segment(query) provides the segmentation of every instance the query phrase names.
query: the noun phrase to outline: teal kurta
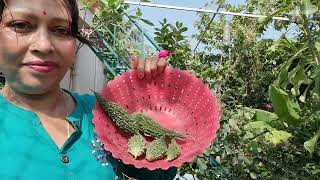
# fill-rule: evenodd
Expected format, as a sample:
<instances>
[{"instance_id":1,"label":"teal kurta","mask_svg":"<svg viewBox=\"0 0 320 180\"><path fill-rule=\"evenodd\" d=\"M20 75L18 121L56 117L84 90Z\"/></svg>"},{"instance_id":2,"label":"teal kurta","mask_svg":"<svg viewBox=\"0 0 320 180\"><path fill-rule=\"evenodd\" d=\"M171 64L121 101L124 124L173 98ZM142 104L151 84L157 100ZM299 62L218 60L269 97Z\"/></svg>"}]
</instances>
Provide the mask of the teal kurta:
<instances>
[{"instance_id":1,"label":"teal kurta","mask_svg":"<svg viewBox=\"0 0 320 180\"><path fill-rule=\"evenodd\" d=\"M123 172L131 176L134 176L139 179L172 179L177 169L172 169L168 171L149 171L136 169L131 166L124 166L120 161L115 159L101 148L101 144L97 142L94 134L92 120L93 116L92 111L95 100L94 96L69 93L73 98L76 103L76 109L66 118L75 130L60 150L40 123L38 116L34 113L17 106L9 102L0 94L0 179L21 179L26 180L30 179L35 180L39 179L44 180L60 180L67 179L82 180L115 179L117 174Z\"/></svg>"}]
</instances>

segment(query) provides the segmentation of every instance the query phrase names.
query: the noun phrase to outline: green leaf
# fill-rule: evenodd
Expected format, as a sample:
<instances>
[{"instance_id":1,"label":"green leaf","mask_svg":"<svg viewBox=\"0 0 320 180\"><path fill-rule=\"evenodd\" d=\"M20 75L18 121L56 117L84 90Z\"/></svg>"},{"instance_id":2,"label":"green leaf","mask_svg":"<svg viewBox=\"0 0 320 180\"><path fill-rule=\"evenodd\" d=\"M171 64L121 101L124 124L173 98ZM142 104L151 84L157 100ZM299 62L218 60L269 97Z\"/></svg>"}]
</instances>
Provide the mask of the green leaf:
<instances>
[{"instance_id":1,"label":"green leaf","mask_svg":"<svg viewBox=\"0 0 320 180\"><path fill-rule=\"evenodd\" d=\"M309 155L313 155L314 151L315 151L317 142L320 136L320 128L319 128L314 136L309 140L304 143L304 148L311 154Z\"/></svg>"},{"instance_id":2,"label":"green leaf","mask_svg":"<svg viewBox=\"0 0 320 180\"><path fill-rule=\"evenodd\" d=\"M104 5L108 5L109 3L109 1L107 0L100 0L100 3L101 1Z\"/></svg>"},{"instance_id":3,"label":"green leaf","mask_svg":"<svg viewBox=\"0 0 320 180\"><path fill-rule=\"evenodd\" d=\"M197 160L197 164L199 168L199 169L201 172L205 172L207 169L206 161L202 158L198 158Z\"/></svg>"},{"instance_id":4,"label":"green leaf","mask_svg":"<svg viewBox=\"0 0 320 180\"><path fill-rule=\"evenodd\" d=\"M308 93L311 86L312 85L308 85L306 89L304 90L303 94L299 97L299 101L305 103L307 102L305 101L307 96L307 92Z\"/></svg>"},{"instance_id":5,"label":"green leaf","mask_svg":"<svg viewBox=\"0 0 320 180\"><path fill-rule=\"evenodd\" d=\"M285 131L279 130L281 131L277 130L275 130L265 135L266 142L267 141L268 141L272 143L272 144L276 146L277 145L281 143L286 141L292 136L291 133L289 133Z\"/></svg>"},{"instance_id":6,"label":"green leaf","mask_svg":"<svg viewBox=\"0 0 320 180\"><path fill-rule=\"evenodd\" d=\"M154 32L155 35L160 37L161 36L163 35L159 32Z\"/></svg>"},{"instance_id":7,"label":"green leaf","mask_svg":"<svg viewBox=\"0 0 320 180\"><path fill-rule=\"evenodd\" d=\"M253 179L257 179L257 175L255 173L251 172L250 175L251 178Z\"/></svg>"},{"instance_id":8,"label":"green leaf","mask_svg":"<svg viewBox=\"0 0 320 180\"><path fill-rule=\"evenodd\" d=\"M314 88L311 93L313 98L314 99L320 101L320 76L316 77L318 78L315 78L314 82L315 82Z\"/></svg>"},{"instance_id":9,"label":"green leaf","mask_svg":"<svg viewBox=\"0 0 320 180\"><path fill-rule=\"evenodd\" d=\"M300 7L302 13L308 18L310 18L312 15L313 14L317 12L318 11L318 7L314 5L309 1L311 0L303 0L302 3L302 5Z\"/></svg>"},{"instance_id":10,"label":"green leaf","mask_svg":"<svg viewBox=\"0 0 320 180\"><path fill-rule=\"evenodd\" d=\"M261 133L267 130L269 131L273 131L275 129L273 128L265 122L261 121L253 121L255 122L251 122L245 125L244 128L246 130L252 131L253 132L257 134Z\"/></svg>"},{"instance_id":11,"label":"green leaf","mask_svg":"<svg viewBox=\"0 0 320 180\"><path fill-rule=\"evenodd\" d=\"M320 42L316 42L315 45L318 52L320 52Z\"/></svg>"},{"instance_id":12,"label":"green leaf","mask_svg":"<svg viewBox=\"0 0 320 180\"><path fill-rule=\"evenodd\" d=\"M287 82L289 78L288 72L289 70L289 68L293 60L297 57L304 51L309 48L305 47L306 45L304 47L300 49L288 60L286 62L280 69L280 72L276 81L275 82L276 85L286 88L288 82ZM282 86L280 85L284 84L284 86Z\"/></svg>"},{"instance_id":13,"label":"green leaf","mask_svg":"<svg viewBox=\"0 0 320 180\"><path fill-rule=\"evenodd\" d=\"M268 122L272 122L280 118L275 114L267 111L266 111L258 109L255 109L255 120L258 121Z\"/></svg>"},{"instance_id":14,"label":"green leaf","mask_svg":"<svg viewBox=\"0 0 320 180\"><path fill-rule=\"evenodd\" d=\"M185 32L189 29L186 27L181 28L179 31L181 32Z\"/></svg>"},{"instance_id":15,"label":"green leaf","mask_svg":"<svg viewBox=\"0 0 320 180\"><path fill-rule=\"evenodd\" d=\"M308 81L309 80L305 72L304 67L304 63L301 63L300 65L293 70L294 71L290 77L289 78L289 79L294 86L293 89L294 87L295 96L299 96L300 94L299 87L300 89L301 84Z\"/></svg>"},{"instance_id":16,"label":"green leaf","mask_svg":"<svg viewBox=\"0 0 320 180\"><path fill-rule=\"evenodd\" d=\"M254 134L252 132L248 131L246 131L245 135L243 137L245 140L254 138Z\"/></svg>"},{"instance_id":17,"label":"green leaf","mask_svg":"<svg viewBox=\"0 0 320 180\"><path fill-rule=\"evenodd\" d=\"M144 22L146 24L151 25L149 26L154 26L154 24L150 21L146 19L140 18L140 20Z\"/></svg>"},{"instance_id":18,"label":"green leaf","mask_svg":"<svg viewBox=\"0 0 320 180\"><path fill-rule=\"evenodd\" d=\"M310 76L310 78L314 79L315 78L320 76L320 66L317 66L315 70L314 70Z\"/></svg>"},{"instance_id":19,"label":"green leaf","mask_svg":"<svg viewBox=\"0 0 320 180\"><path fill-rule=\"evenodd\" d=\"M301 110L299 105L295 99L290 99L289 95L285 91L278 87L272 84L269 87L269 96L272 103L273 109L280 119L288 123L288 124L293 123L295 124L299 122L300 118L299 113Z\"/></svg>"},{"instance_id":20,"label":"green leaf","mask_svg":"<svg viewBox=\"0 0 320 180\"><path fill-rule=\"evenodd\" d=\"M143 16L142 15L142 12L140 8L137 8L136 12L136 16L139 17Z\"/></svg>"},{"instance_id":21,"label":"green leaf","mask_svg":"<svg viewBox=\"0 0 320 180\"><path fill-rule=\"evenodd\" d=\"M233 119L229 119L229 122L228 123L231 129L236 132L239 133L241 133L241 131L239 127L238 128L238 124L237 120Z\"/></svg>"},{"instance_id":22,"label":"green leaf","mask_svg":"<svg viewBox=\"0 0 320 180\"><path fill-rule=\"evenodd\" d=\"M273 45L268 48L268 52L269 51L275 52L277 50L278 44L276 41Z\"/></svg>"},{"instance_id":23,"label":"green leaf","mask_svg":"<svg viewBox=\"0 0 320 180\"><path fill-rule=\"evenodd\" d=\"M312 170L308 170L314 175L320 174L320 169L316 169Z\"/></svg>"}]
</instances>

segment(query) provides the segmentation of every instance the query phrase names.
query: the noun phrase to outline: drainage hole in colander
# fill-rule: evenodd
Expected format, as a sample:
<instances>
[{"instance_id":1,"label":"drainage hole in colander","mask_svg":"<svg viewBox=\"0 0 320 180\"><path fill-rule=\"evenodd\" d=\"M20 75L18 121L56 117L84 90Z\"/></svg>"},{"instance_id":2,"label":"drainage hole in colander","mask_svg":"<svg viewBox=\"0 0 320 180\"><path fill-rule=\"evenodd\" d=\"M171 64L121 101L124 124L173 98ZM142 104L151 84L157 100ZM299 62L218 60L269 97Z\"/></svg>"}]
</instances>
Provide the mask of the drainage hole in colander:
<instances>
[{"instance_id":1,"label":"drainage hole in colander","mask_svg":"<svg viewBox=\"0 0 320 180\"><path fill-rule=\"evenodd\" d=\"M148 98L151 99L151 95L148 95Z\"/></svg>"},{"instance_id":2,"label":"drainage hole in colander","mask_svg":"<svg viewBox=\"0 0 320 180\"><path fill-rule=\"evenodd\" d=\"M160 112L162 110L162 106L160 106Z\"/></svg>"},{"instance_id":3,"label":"drainage hole in colander","mask_svg":"<svg viewBox=\"0 0 320 180\"><path fill-rule=\"evenodd\" d=\"M128 110L129 108L129 106L127 104L125 105Z\"/></svg>"},{"instance_id":4,"label":"drainage hole in colander","mask_svg":"<svg viewBox=\"0 0 320 180\"><path fill-rule=\"evenodd\" d=\"M171 84L169 82L168 87L171 88Z\"/></svg>"}]
</instances>

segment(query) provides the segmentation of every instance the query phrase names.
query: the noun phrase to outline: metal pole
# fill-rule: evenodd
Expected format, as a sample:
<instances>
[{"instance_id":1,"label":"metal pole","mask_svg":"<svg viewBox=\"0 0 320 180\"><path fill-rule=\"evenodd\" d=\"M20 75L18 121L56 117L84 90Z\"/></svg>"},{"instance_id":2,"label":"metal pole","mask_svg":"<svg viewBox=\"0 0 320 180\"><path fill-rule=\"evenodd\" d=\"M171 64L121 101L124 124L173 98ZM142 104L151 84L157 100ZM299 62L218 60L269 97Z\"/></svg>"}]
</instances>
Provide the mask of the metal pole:
<instances>
[{"instance_id":1,"label":"metal pole","mask_svg":"<svg viewBox=\"0 0 320 180\"><path fill-rule=\"evenodd\" d=\"M199 45L202 39L205 34L206 33L203 33L201 34L196 46L195 47L193 51L195 52ZM214 13L209 23L206 28L207 29L209 29L210 26L217 14L218 13ZM216 11L218 12L220 10L221 6L222 5L219 5Z\"/></svg>"},{"instance_id":2,"label":"metal pole","mask_svg":"<svg viewBox=\"0 0 320 180\"><path fill-rule=\"evenodd\" d=\"M203 9L195 8L183 7L167 5L160 4L156 4L140 2L128 1L124 1L125 4L135 5L140 6L153 7L157 8L170 9L180 10L197 12L208 13L212 13L228 15L239 16L245 17L260 18L265 18L269 16L262 15L250 14L242 13L238 13L223 11L218 11ZM273 20L289 21L289 19L285 17L272 17Z\"/></svg>"}]
</instances>

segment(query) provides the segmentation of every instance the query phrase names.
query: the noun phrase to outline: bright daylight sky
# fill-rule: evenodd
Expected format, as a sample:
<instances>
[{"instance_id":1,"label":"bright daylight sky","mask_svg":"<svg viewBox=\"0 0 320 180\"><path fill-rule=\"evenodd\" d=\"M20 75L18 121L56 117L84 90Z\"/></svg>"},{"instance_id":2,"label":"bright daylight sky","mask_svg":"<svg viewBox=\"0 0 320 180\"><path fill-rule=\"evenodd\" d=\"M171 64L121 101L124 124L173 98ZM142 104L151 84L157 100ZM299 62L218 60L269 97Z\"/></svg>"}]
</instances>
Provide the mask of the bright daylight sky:
<instances>
[{"instance_id":1,"label":"bright daylight sky","mask_svg":"<svg viewBox=\"0 0 320 180\"><path fill-rule=\"evenodd\" d=\"M160 27L159 21L161 21L165 18L171 23L178 21L182 22L189 30L183 35L189 37L193 34L198 33L197 30L193 26L195 22L198 18L198 16L196 12L183 11L179 10L164 9L149 7L141 7L143 15L142 18L148 19L155 23L155 27ZM202 8L207 1L208 0L152 0L151 4L152 3L169 5L187 7L198 8ZM263 37L270 38L276 38L282 34L273 30L268 30ZM145 23L140 23L148 32L152 36L154 36L153 32L154 27L149 26L144 24ZM242 4L246 0L226 0L226 2L236 5ZM191 43L193 47L198 43L194 40L192 40ZM212 8L213 10L217 10L217 6ZM137 6L133 6L129 9L135 8ZM139 1L137 0L130 0L133 1Z\"/></svg>"}]
</instances>

